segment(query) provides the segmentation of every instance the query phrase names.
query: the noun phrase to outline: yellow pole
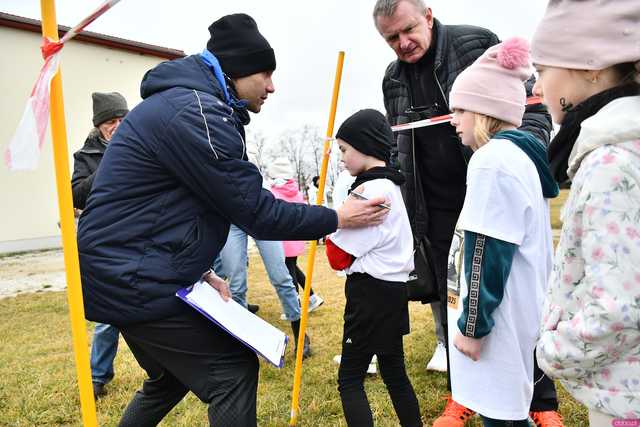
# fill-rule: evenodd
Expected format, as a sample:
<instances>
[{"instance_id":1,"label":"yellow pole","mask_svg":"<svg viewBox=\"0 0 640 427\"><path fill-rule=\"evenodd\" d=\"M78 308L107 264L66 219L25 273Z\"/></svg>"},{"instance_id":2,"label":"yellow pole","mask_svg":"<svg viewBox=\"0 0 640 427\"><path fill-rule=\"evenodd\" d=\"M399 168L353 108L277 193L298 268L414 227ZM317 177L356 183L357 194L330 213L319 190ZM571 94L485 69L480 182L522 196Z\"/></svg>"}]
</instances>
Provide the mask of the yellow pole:
<instances>
[{"instance_id":1,"label":"yellow pole","mask_svg":"<svg viewBox=\"0 0 640 427\"><path fill-rule=\"evenodd\" d=\"M81 287L71 188L70 179L62 87L61 73L59 70L51 81L51 127L58 199L67 285L67 292L70 315L77 378L80 392L81 412L84 426L92 427L97 426L96 410L92 387L89 360L88 345ZM58 34L54 0L41 0L42 28L43 36L54 41L58 41Z\"/></svg>"},{"instance_id":2,"label":"yellow pole","mask_svg":"<svg viewBox=\"0 0 640 427\"><path fill-rule=\"evenodd\" d=\"M314 263L317 246L317 240L311 242L307 256L306 279L306 283L303 294L301 310L300 328L297 346L296 361L292 396L290 426L296 426L299 414L299 399L301 386L302 366L302 354L304 346L304 339L308 315L308 307L313 275ZM340 50L338 57L330 112L326 135L323 148L323 154L316 205L323 205L324 192L335 119L345 53Z\"/></svg>"}]
</instances>

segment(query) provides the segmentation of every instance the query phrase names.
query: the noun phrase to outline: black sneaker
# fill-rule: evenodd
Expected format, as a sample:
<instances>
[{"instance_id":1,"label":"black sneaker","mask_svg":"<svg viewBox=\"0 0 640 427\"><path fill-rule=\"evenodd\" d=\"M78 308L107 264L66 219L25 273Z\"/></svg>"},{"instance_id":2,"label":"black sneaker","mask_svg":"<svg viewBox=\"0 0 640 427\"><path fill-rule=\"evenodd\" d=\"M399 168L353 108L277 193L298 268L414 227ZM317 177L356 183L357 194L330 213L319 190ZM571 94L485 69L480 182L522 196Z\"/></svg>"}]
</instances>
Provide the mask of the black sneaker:
<instances>
[{"instance_id":1,"label":"black sneaker","mask_svg":"<svg viewBox=\"0 0 640 427\"><path fill-rule=\"evenodd\" d=\"M247 308L250 312L255 314L255 313L259 311L259 305L256 305L248 303L247 306Z\"/></svg>"},{"instance_id":2,"label":"black sneaker","mask_svg":"<svg viewBox=\"0 0 640 427\"><path fill-rule=\"evenodd\" d=\"M105 384L96 382L93 382L93 389L94 399L97 399L107 394L107 392L105 388Z\"/></svg>"}]
</instances>

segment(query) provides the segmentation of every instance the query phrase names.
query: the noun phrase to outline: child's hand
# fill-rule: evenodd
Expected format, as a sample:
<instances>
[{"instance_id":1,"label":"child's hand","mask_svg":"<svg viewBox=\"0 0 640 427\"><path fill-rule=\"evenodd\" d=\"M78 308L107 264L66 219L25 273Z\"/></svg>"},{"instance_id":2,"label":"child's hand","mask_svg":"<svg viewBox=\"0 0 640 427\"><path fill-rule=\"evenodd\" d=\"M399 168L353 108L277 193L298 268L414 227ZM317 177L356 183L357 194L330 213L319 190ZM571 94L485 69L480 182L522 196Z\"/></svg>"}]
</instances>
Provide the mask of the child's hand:
<instances>
[{"instance_id":1,"label":"child's hand","mask_svg":"<svg viewBox=\"0 0 640 427\"><path fill-rule=\"evenodd\" d=\"M483 341L483 338L474 338L463 336L459 331L455 336L453 344L455 348L468 357L474 361L478 361L480 356L481 349Z\"/></svg>"},{"instance_id":2,"label":"child's hand","mask_svg":"<svg viewBox=\"0 0 640 427\"><path fill-rule=\"evenodd\" d=\"M543 316L542 327L542 331L555 331L563 313L563 308L555 304L551 304L548 309L548 312Z\"/></svg>"}]
</instances>

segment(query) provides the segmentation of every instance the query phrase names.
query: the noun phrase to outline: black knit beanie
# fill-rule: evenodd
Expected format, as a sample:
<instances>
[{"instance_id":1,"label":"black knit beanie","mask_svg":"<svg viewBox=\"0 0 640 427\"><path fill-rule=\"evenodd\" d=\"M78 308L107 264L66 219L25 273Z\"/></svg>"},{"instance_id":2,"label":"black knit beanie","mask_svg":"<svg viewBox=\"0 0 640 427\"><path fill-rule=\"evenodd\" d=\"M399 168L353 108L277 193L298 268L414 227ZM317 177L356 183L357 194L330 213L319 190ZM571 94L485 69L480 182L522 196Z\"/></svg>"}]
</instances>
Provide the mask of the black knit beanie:
<instances>
[{"instance_id":1,"label":"black knit beanie","mask_svg":"<svg viewBox=\"0 0 640 427\"><path fill-rule=\"evenodd\" d=\"M360 152L384 161L389 162L393 138L393 133L384 115L378 111L373 109L364 109L357 112L344 121L338 130L335 138L340 139L346 142Z\"/></svg>"},{"instance_id":2,"label":"black knit beanie","mask_svg":"<svg viewBox=\"0 0 640 427\"><path fill-rule=\"evenodd\" d=\"M238 78L265 71L273 71L276 67L275 55L267 40L261 35L253 18L245 14L231 14L223 17L213 23L209 28L211 36L207 44L207 49L216 56L225 74L232 78Z\"/></svg>"},{"instance_id":3,"label":"black knit beanie","mask_svg":"<svg viewBox=\"0 0 640 427\"><path fill-rule=\"evenodd\" d=\"M129 112L125 98L119 92L106 93L94 92L92 93L93 109L93 125L96 127L105 122L114 118L124 117Z\"/></svg>"}]
</instances>

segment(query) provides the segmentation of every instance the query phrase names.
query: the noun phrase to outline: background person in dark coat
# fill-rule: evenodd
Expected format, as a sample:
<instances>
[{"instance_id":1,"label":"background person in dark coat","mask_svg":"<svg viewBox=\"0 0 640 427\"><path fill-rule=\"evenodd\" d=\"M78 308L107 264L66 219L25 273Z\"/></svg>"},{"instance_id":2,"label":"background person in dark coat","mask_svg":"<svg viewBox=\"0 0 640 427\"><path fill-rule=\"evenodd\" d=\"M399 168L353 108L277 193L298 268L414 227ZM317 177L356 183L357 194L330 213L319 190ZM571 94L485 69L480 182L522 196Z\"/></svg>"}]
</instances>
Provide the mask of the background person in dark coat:
<instances>
[{"instance_id":1,"label":"background person in dark coat","mask_svg":"<svg viewBox=\"0 0 640 427\"><path fill-rule=\"evenodd\" d=\"M420 0L377 0L373 14L377 30L397 55L397 60L390 64L385 73L382 86L387 117L391 125L399 124L450 113L448 102L450 89L457 76L491 46L499 43L498 36L485 28L462 25L444 25L434 18L431 10ZM472 152L463 147L452 126L444 124L395 133L395 151L392 159L405 175L406 183L403 187L403 194L414 234L418 236L427 236L432 246L441 301L446 301L446 278L448 254L454 230L465 197L467 162ZM559 421L554 384L537 368L533 377L543 379L536 384L531 410L554 422ZM427 368L442 371L447 370L446 349L446 333L447 329L446 308L445 304L433 303L432 310L439 344ZM547 145L552 126L550 117L543 105L529 105L526 109L520 129L531 132ZM451 415L436 420L435 426L462 426L472 413L450 400L444 413ZM532 95L531 91L535 81L533 77L525 84L528 97ZM415 142L415 165L411 151Z\"/></svg>"},{"instance_id":2,"label":"background person in dark coat","mask_svg":"<svg viewBox=\"0 0 640 427\"><path fill-rule=\"evenodd\" d=\"M141 85L142 102L127 115L106 151L79 223L78 241L86 318L117 325L141 367L150 376L126 408L120 426L155 426L190 390L209 405L209 422L216 426L255 426L258 361L254 353L174 296L177 290L202 278L228 298L228 285L207 270L224 245L231 222L255 238L266 240L310 240L319 238L341 228L380 224L386 213L375 206L384 200L348 201L336 211L322 207L282 202L262 187L262 179L257 168L247 160L243 126L250 122L248 111L257 113L274 88L271 77L276 65L275 54L252 18L242 13L221 18L209 27L211 38L204 53L160 64L146 74Z\"/></svg>"},{"instance_id":3,"label":"background person in dark coat","mask_svg":"<svg viewBox=\"0 0 640 427\"><path fill-rule=\"evenodd\" d=\"M97 170L108 144L123 118L128 112L127 102L123 96L117 92L109 93L94 92L92 96L93 106L93 128L86 139L83 147L74 154L74 169L72 179L72 190L74 206L77 212L81 211L84 207ZM90 361L94 394L96 398L105 394L105 385L113 379L114 375L113 361L117 353L119 334L118 329L111 325L97 322L95 326L92 344Z\"/></svg>"},{"instance_id":4,"label":"background person in dark coat","mask_svg":"<svg viewBox=\"0 0 640 427\"><path fill-rule=\"evenodd\" d=\"M129 111L125 98L119 92L106 93L94 92L92 96L93 106L93 128L88 135L82 148L74 153L74 169L72 177L72 187L74 207L80 210L84 209L94 178L107 146L113 135L125 116Z\"/></svg>"}]
</instances>

